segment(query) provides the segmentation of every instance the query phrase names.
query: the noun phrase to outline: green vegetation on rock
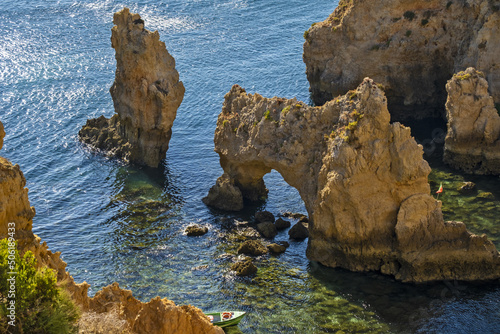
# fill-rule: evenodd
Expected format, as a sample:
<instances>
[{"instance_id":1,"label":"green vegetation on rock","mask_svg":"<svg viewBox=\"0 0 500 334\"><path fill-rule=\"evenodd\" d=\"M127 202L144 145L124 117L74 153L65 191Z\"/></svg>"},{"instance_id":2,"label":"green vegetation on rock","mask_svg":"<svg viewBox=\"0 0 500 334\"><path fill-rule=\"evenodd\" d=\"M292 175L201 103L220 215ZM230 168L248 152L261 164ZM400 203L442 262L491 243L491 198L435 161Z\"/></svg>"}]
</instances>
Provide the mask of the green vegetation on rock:
<instances>
[{"instance_id":1,"label":"green vegetation on rock","mask_svg":"<svg viewBox=\"0 0 500 334\"><path fill-rule=\"evenodd\" d=\"M79 317L79 309L73 302L66 291L57 285L56 275L54 271L45 267L37 269L35 256L29 251L21 257L16 247L9 249L9 241L4 239L0 241L0 298L2 302L0 306L0 333L12 332L13 327L7 322L12 320L6 317L11 313L7 308L15 299L15 332L22 333L77 333L77 321ZM7 280L15 277L15 290L11 290L11 282ZM16 271L15 275L8 274Z\"/></svg>"}]
</instances>

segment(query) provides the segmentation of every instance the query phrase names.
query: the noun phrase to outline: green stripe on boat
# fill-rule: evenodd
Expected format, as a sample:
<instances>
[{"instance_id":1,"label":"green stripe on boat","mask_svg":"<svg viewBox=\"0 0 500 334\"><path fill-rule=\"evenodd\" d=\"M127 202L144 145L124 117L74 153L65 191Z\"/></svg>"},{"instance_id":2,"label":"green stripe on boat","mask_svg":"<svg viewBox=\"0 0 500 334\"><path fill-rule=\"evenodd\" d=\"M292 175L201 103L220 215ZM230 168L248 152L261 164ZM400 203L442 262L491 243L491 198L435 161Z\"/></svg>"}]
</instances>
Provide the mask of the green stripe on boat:
<instances>
[{"instance_id":1,"label":"green stripe on boat","mask_svg":"<svg viewBox=\"0 0 500 334\"><path fill-rule=\"evenodd\" d=\"M210 320L213 324L214 325L221 327L235 326L236 325L240 322L246 313L247 312L229 311L224 311L226 312L207 313L205 314Z\"/></svg>"}]
</instances>

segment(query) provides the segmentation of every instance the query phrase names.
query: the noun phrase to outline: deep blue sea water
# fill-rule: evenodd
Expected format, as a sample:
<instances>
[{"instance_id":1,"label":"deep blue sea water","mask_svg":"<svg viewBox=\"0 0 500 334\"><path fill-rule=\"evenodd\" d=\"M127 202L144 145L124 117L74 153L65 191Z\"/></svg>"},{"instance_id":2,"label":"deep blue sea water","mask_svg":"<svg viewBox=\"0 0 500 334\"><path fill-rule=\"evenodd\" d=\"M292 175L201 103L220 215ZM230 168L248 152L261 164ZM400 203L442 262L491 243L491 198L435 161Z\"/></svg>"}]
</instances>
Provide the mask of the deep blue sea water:
<instances>
[{"instance_id":1,"label":"deep blue sea water","mask_svg":"<svg viewBox=\"0 0 500 334\"><path fill-rule=\"evenodd\" d=\"M179 304L193 304L207 311L226 309L246 310L249 314L239 327L243 333L335 333L341 329L346 333L500 333L500 287L491 284L475 285L452 282L417 286L399 283L383 275L354 273L327 268L308 261L305 256L306 242L294 242L284 255L257 259L259 274L253 278L236 278L229 268L238 243L231 223L232 219L249 220L256 210L267 209L276 214L286 211L306 212L299 196L275 171L264 178L271 194L266 202L236 215L208 209L201 201L222 171L213 148L213 134L225 93L236 83L253 93L299 99L309 103L308 84L302 59L303 32L314 22L323 20L335 9L337 1L260 1L228 0L159 1L19 0L0 4L0 118L7 133L2 155L20 165L26 177L31 204L36 207L33 230L55 251L61 251L76 282L87 281L92 285L90 294L115 281L132 290L136 297L145 301L157 295L169 298ZM114 113L109 89L114 79L115 61L110 42L113 13L125 6L142 15L148 30L158 30L170 53L174 56L186 93L173 128L173 134L164 167L157 169L131 167L92 153L79 143L76 135L87 119ZM500 183L497 178L476 178L478 185L496 196L496 200L485 203L452 193L443 200L450 219L470 220L473 232L489 233L498 246ZM191 222L205 224L211 228L206 236L190 239L182 233ZM437 166L434 181L459 182L465 177ZM277 240L288 240L286 230L278 235Z\"/></svg>"}]
</instances>

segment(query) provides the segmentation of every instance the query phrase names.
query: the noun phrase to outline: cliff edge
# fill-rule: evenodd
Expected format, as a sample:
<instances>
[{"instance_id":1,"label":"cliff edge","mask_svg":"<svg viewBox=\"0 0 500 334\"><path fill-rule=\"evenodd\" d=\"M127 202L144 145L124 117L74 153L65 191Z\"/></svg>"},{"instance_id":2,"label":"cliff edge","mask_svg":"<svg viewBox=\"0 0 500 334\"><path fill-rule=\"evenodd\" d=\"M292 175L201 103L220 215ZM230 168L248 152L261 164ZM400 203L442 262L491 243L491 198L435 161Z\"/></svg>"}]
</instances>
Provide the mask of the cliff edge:
<instances>
[{"instance_id":1,"label":"cliff edge","mask_svg":"<svg viewBox=\"0 0 500 334\"><path fill-rule=\"evenodd\" d=\"M185 90L175 66L175 59L168 53L164 42L159 41L159 33L144 29L144 22L138 14L130 13L128 7L114 14L111 42L114 49L117 64L115 80L110 90L116 114L109 119L102 116L96 119L89 119L79 132L79 139L94 148L104 151L109 156L117 157L129 162L153 167L157 167L167 152L172 131L171 130L178 108L182 102Z\"/></svg>"},{"instance_id":2,"label":"cliff edge","mask_svg":"<svg viewBox=\"0 0 500 334\"><path fill-rule=\"evenodd\" d=\"M500 104L500 62L498 58L500 51L500 5L497 1L485 0L456 1L440 0L383 0L379 1L359 0L341 0L337 8L325 21L316 23L304 34L305 38L303 58L313 101L319 105L354 88L367 76L384 85L389 107L393 120L444 116L443 109L446 99L445 83L453 74L472 66L485 73L493 100Z\"/></svg>"},{"instance_id":3,"label":"cliff edge","mask_svg":"<svg viewBox=\"0 0 500 334\"><path fill-rule=\"evenodd\" d=\"M204 200L206 204L227 210L230 205L226 199L235 196L234 210L241 208L243 198L254 200L268 194L262 177L273 169L279 172L287 183L297 189L304 202L310 218L307 257L330 267L340 267L355 271L377 270L406 282L417 282L452 279L461 280L478 280L500 278L500 256L494 245L485 237L479 237L468 232L464 224L459 222L444 222L440 203L431 196L427 177L431 170L423 156L423 150L411 136L410 129L398 123L391 124L385 94L371 79L365 78L358 88L319 107L311 107L294 99L270 98L249 94L236 84L226 95L215 133L215 148L224 172Z\"/></svg>"}]
</instances>

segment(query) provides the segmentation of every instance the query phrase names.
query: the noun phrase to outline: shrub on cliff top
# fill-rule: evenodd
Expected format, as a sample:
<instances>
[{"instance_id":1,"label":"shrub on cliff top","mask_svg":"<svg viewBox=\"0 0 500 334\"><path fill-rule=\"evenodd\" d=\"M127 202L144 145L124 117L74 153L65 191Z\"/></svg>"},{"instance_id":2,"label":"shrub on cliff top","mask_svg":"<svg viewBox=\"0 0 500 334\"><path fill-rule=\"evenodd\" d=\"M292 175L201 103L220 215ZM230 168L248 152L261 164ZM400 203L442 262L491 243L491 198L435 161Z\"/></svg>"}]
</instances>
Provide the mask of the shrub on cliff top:
<instances>
[{"instance_id":1,"label":"shrub on cliff top","mask_svg":"<svg viewBox=\"0 0 500 334\"><path fill-rule=\"evenodd\" d=\"M16 247L9 249L8 239L2 239L0 243L0 301L0 332L4 333L11 332L28 333L77 333L77 327L76 322L79 317L79 309L73 302L66 291L57 286L56 272L45 267L41 269L36 269L36 260L33 254L28 251L21 258ZM11 300L15 300L15 327L9 326L7 315L11 313L7 308ZM15 291L11 289L11 284L7 279L15 276ZM15 272L18 274L12 275L8 272ZM14 271L11 266L15 267Z\"/></svg>"}]
</instances>

